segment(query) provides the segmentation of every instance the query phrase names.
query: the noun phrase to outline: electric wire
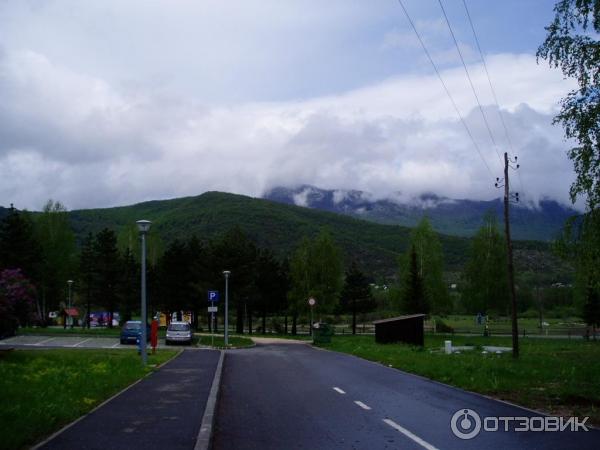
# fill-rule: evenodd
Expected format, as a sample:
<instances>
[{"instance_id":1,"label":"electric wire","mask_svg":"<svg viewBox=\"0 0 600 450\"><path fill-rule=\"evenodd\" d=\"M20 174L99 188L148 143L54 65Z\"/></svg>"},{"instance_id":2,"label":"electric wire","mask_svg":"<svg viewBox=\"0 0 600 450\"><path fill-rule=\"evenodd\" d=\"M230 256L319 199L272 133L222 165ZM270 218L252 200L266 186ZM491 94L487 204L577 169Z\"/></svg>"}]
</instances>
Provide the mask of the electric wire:
<instances>
[{"instance_id":1,"label":"electric wire","mask_svg":"<svg viewBox=\"0 0 600 450\"><path fill-rule=\"evenodd\" d=\"M413 21L403 3L402 0L398 0L399 3L411 26L416 35L418 40L434 70L454 108L469 137L478 153L482 161L490 174L491 178L495 178L480 149L463 117L447 86L443 79L439 70L432 58Z\"/></svg>"},{"instance_id":2,"label":"electric wire","mask_svg":"<svg viewBox=\"0 0 600 450\"><path fill-rule=\"evenodd\" d=\"M465 61L450 23L444 7L441 0L437 0L440 6L449 30L458 53L467 77L469 83L477 103L487 130L491 141L495 151L501 164L502 164L502 160L495 140L486 116L476 91Z\"/></svg>"},{"instance_id":3,"label":"electric wire","mask_svg":"<svg viewBox=\"0 0 600 450\"><path fill-rule=\"evenodd\" d=\"M473 35L484 69L488 82L498 113L503 129L506 140L513 156L515 155L514 147L503 115L499 103L495 90L493 86L487 65L480 43L477 33L474 26L466 0L462 0L464 7ZM524 194L524 187L520 172L517 171L519 183L522 194Z\"/></svg>"}]
</instances>

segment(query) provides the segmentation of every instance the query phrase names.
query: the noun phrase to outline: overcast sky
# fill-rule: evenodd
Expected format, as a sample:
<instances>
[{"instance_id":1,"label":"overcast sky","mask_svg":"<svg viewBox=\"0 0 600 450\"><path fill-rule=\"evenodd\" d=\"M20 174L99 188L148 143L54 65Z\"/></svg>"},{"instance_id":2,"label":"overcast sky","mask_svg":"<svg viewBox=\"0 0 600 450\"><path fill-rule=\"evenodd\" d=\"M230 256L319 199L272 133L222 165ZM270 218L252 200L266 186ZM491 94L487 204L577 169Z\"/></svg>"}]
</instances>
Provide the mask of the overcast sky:
<instances>
[{"instance_id":1,"label":"overcast sky","mask_svg":"<svg viewBox=\"0 0 600 450\"><path fill-rule=\"evenodd\" d=\"M544 63L536 64L535 53L552 18L553 0L466 0L501 108L497 110L461 0L443 1L497 145L493 147L437 0L403 0L440 71L481 152L481 157L467 134L415 36L397 0L178 0L134 1L112 0L0 0L0 205L39 210L49 197L61 201L70 209L124 205L146 200L179 197L215 190L258 196L271 187L310 184L323 188L367 190L378 198L391 197L408 199L428 191L451 198L491 199L501 194L493 187L494 177L503 175L499 155L510 150L500 119L501 113L521 166L519 178L513 171L515 189L532 202L547 196L568 204L568 188L574 177L561 127L551 125L560 98L574 85Z\"/></svg>"}]
</instances>

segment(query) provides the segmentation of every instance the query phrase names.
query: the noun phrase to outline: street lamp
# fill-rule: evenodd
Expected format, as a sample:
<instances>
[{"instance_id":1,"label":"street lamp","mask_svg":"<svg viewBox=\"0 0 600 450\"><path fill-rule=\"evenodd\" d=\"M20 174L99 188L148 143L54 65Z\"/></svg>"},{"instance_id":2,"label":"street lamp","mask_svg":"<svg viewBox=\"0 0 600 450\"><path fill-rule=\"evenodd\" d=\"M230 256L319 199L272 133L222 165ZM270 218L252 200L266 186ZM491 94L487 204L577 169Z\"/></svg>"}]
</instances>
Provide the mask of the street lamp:
<instances>
[{"instance_id":1,"label":"street lamp","mask_svg":"<svg viewBox=\"0 0 600 450\"><path fill-rule=\"evenodd\" d=\"M225 303L224 336L224 344L226 348L228 345L228 280L231 273L229 270L224 270L223 274L225 278Z\"/></svg>"},{"instance_id":2,"label":"street lamp","mask_svg":"<svg viewBox=\"0 0 600 450\"><path fill-rule=\"evenodd\" d=\"M147 220L140 220L136 221L141 239L141 325L140 348L143 366L147 364L146 339L147 316L146 305L146 235L151 227L151 222Z\"/></svg>"},{"instance_id":3,"label":"street lamp","mask_svg":"<svg viewBox=\"0 0 600 450\"><path fill-rule=\"evenodd\" d=\"M73 325L73 321L70 310L71 309L72 301L72 288L73 280L67 280L68 288L68 314L69 324L72 329Z\"/></svg>"}]
</instances>

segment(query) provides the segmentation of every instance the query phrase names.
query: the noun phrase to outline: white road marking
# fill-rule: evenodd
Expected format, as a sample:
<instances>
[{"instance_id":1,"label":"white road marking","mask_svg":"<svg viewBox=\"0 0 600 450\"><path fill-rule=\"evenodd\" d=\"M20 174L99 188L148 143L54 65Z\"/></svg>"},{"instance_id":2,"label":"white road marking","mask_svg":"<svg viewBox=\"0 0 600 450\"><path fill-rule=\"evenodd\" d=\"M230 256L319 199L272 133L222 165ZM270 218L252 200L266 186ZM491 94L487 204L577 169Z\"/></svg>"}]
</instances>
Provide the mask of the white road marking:
<instances>
[{"instance_id":1,"label":"white road marking","mask_svg":"<svg viewBox=\"0 0 600 450\"><path fill-rule=\"evenodd\" d=\"M117 343L111 346L110 348L114 348L120 345L120 341L119 343Z\"/></svg>"},{"instance_id":2,"label":"white road marking","mask_svg":"<svg viewBox=\"0 0 600 450\"><path fill-rule=\"evenodd\" d=\"M428 450L438 450L437 448L420 438L401 426L389 419L383 419L384 422L390 426L403 434L415 442L423 447Z\"/></svg>"},{"instance_id":3,"label":"white road marking","mask_svg":"<svg viewBox=\"0 0 600 450\"><path fill-rule=\"evenodd\" d=\"M41 345L46 343L52 340L54 340L57 338L53 337L52 338L46 339L41 341L34 344L31 345Z\"/></svg>"},{"instance_id":4,"label":"white road marking","mask_svg":"<svg viewBox=\"0 0 600 450\"><path fill-rule=\"evenodd\" d=\"M82 341L77 343L78 344L73 345L73 347L78 347L80 345L93 339L94 338L89 338L87 339L86 339Z\"/></svg>"},{"instance_id":5,"label":"white road marking","mask_svg":"<svg viewBox=\"0 0 600 450\"><path fill-rule=\"evenodd\" d=\"M334 390L339 393L341 394L345 394L347 393L338 387L333 387L333 391Z\"/></svg>"},{"instance_id":6,"label":"white road marking","mask_svg":"<svg viewBox=\"0 0 600 450\"><path fill-rule=\"evenodd\" d=\"M370 407L364 403L360 401L355 401L353 402L362 408L362 409L367 410L371 410L371 407Z\"/></svg>"}]
</instances>

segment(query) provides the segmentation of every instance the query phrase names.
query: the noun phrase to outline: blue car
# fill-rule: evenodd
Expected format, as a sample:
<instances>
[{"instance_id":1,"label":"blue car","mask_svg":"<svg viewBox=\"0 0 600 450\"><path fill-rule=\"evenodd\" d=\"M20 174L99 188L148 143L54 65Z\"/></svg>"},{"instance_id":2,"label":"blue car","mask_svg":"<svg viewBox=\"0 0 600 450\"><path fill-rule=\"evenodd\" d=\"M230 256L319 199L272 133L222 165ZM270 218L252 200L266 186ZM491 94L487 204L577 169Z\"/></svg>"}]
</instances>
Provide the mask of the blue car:
<instances>
[{"instance_id":1,"label":"blue car","mask_svg":"<svg viewBox=\"0 0 600 450\"><path fill-rule=\"evenodd\" d=\"M136 344L137 340L141 333L142 326L141 321L127 321L121 330L120 339L120 344ZM146 339L148 341L150 341L150 326L147 326Z\"/></svg>"}]
</instances>

